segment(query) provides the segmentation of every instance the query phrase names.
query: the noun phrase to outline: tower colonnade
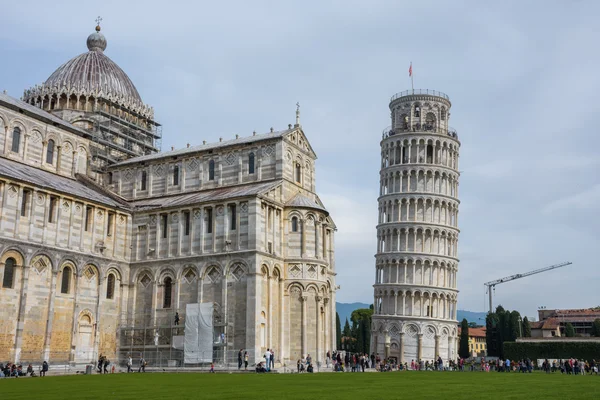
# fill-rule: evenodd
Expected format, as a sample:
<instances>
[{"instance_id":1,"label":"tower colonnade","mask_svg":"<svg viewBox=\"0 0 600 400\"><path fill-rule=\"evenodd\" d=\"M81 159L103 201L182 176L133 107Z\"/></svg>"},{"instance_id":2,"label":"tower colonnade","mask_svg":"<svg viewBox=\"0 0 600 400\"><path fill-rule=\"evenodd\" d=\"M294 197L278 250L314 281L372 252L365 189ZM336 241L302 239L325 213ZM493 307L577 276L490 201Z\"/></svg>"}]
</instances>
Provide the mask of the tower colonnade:
<instances>
[{"instance_id":1,"label":"tower colonnade","mask_svg":"<svg viewBox=\"0 0 600 400\"><path fill-rule=\"evenodd\" d=\"M384 131L381 143L380 193L378 203L377 247L374 292L375 309L372 330L372 351L382 356L395 358L399 363L414 360L432 360L441 357L446 364L457 356L457 335L456 318L457 308L458 238L459 234L458 223L459 150L460 144L456 131L448 126L451 103L444 93L416 90L401 93L391 98L390 106L392 125Z\"/></svg>"}]
</instances>

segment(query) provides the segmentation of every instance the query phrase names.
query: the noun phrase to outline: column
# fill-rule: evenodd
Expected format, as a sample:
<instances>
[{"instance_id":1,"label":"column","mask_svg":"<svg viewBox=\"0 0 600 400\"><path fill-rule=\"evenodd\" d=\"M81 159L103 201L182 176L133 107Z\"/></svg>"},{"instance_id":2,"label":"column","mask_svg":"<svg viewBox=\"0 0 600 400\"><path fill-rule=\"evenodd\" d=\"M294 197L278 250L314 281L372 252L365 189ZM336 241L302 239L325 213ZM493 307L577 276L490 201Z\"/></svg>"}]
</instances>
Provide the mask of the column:
<instances>
[{"instance_id":1,"label":"column","mask_svg":"<svg viewBox=\"0 0 600 400\"><path fill-rule=\"evenodd\" d=\"M156 219L156 225L155 246L155 258L159 258L160 250L160 234L161 236L160 227L161 217L160 213L155 215Z\"/></svg>"},{"instance_id":2,"label":"column","mask_svg":"<svg viewBox=\"0 0 600 400\"><path fill-rule=\"evenodd\" d=\"M57 146L57 158L56 171L59 175L60 174L61 164L61 157L62 151L61 153L62 147L63 146Z\"/></svg>"},{"instance_id":3,"label":"column","mask_svg":"<svg viewBox=\"0 0 600 400\"><path fill-rule=\"evenodd\" d=\"M301 257L306 257L306 221L303 217L301 220L300 218L302 232L301 233Z\"/></svg>"},{"instance_id":4,"label":"column","mask_svg":"<svg viewBox=\"0 0 600 400\"><path fill-rule=\"evenodd\" d=\"M50 350L51 338L53 323L54 312L54 308L56 289L56 285L58 270L51 270L51 281L50 290L49 305L47 315L47 320L45 332L44 347L44 359L49 361L50 354Z\"/></svg>"},{"instance_id":5,"label":"column","mask_svg":"<svg viewBox=\"0 0 600 400\"><path fill-rule=\"evenodd\" d=\"M454 354L452 346L452 337L450 336L448 336L447 351L447 356L448 360L455 359Z\"/></svg>"},{"instance_id":6,"label":"column","mask_svg":"<svg viewBox=\"0 0 600 400\"><path fill-rule=\"evenodd\" d=\"M319 259L320 258L319 253L319 241L320 243L319 234L319 229L321 228L321 224L318 222L316 218L315 219L315 258Z\"/></svg>"},{"instance_id":7,"label":"column","mask_svg":"<svg viewBox=\"0 0 600 400\"><path fill-rule=\"evenodd\" d=\"M316 305L316 350L315 361L319 364L321 351L320 340L320 328L321 320L320 322L321 317L320 312L322 296L317 296L315 297Z\"/></svg>"},{"instance_id":8,"label":"column","mask_svg":"<svg viewBox=\"0 0 600 400\"><path fill-rule=\"evenodd\" d=\"M420 360L422 359L423 343L423 335L424 334L420 333L418 335L418 353L417 357L419 361Z\"/></svg>"},{"instance_id":9,"label":"column","mask_svg":"<svg viewBox=\"0 0 600 400\"><path fill-rule=\"evenodd\" d=\"M440 337L439 335L435 335L435 358L437 359L438 356L440 356Z\"/></svg>"},{"instance_id":10,"label":"column","mask_svg":"<svg viewBox=\"0 0 600 400\"><path fill-rule=\"evenodd\" d=\"M178 220L177 229L177 236L176 255L177 257L181 256L181 245L182 237L181 233L182 229L182 218L182 211L180 210L173 216L177 216Z\"/></svg>"},{"instance_id":11,"label":"column","mask_svg":"<svg viewBox=\"0 0 600 400\"><path fill-rule=\"evenodd\" d=\"M325 346L324 350L325 354L328 351L332 350L329 346L329 326L330 328L329 319L329 309L328 311L329 298L325 297L323 300L324 308L323 306L324 311L324 315L323 318L325 326L324 327L324 335L323 339L324 345Z\"/></svg>"},{"instance_id":12,"label":"column","mask_svg":"<svg viewBox=\"0 0 600 400\"><path fill-rule=\"evenodd\" d=\"M399 335L399 352L400 352L399 357L399 361L402 365L404 362L404 335L406 335L402 332L400 332Z\"/></svg>"},{"instance_id":13,"label":"column","mask_svg":"<svg viewBox=\"0 0 600 400\"><path fill-rule=\"evenodd\" d=\"M267 301L267 328L268 336L266 339L267 348L271 348L273 344L273 340L272 317L273 306L272 301L272 276L267 276L267 288L268 292Z\"/></svg>"},{"instance_id":14,"label":"column","mask_svg":"<svg viewBox=\"0 0 600 400\"><path fill-rule=\"evenodd\" d=\"M22 199L24 195L23 188L22 186L18 188L17 204L15 208L15 228L13 234L15 238L19 238L20 218L21 214L21 210L20 208L22 204Z\"/></svg>"},{"instance_id":15,"label":"column","mask_svg":"<svg viewBox=\"0 0 600 400\"><path fill-rule=\"evenodd\" d=\"M239 201L235 203L236 211L236 249L239 250L241 249L241 225L240 227L241 219L241 212L240 203Z\"/></svg>"},{"instance_id":16,"label":"column","mask_svg":"<svg viewBox=\"0 0 600 400\"><path fill-rule=\"evenodd\" d=\"M70 250L72 247L72 234L74 215L76 207L75 201L71 201L70 213L69 220L68 234L67 245ZM82 226L85 222L84 219L83 221L82 219ZM30 216L30 220L32 219ZM33 197L32 200L33 202Z\"/></svg>"},{"instance_id":17,"label":"column","mask_svg":"<svg viewBox=\"0 0 600 400\"><path fill-rule=\"evenodd\" d=\"M404 291L402 294L402 311L401 315L405 315L405 308L406 298L406 294Z\"/></svg>"},{"instance_id":18,"label":"column","mask_svg":"<svg viewBox=\"0 0 600 400\"><path fill-rule=\"evenodd\" d=\"M301 357L305 356L307 352L307 312L306 308L307 308L306 304L308 297L306 294L302 294L300 298L302 305L302 336L301 351L302 353Z\"/></svg>"},{"instance_id":19,"label":"column","mask_svg":"<svg viewBox=\"0 0 600 400\"><path fill-rule=\"evenodd\" d=\"M77 170L77 160L78 162L77 156L78 152L74 149L73 148L72 155L71 176L74 177Z\"/></svg>"},{"instance_id":20,"label":"column","mask_svg":"<svg viewBox=\"0 0 600 400\"><path fill-rule=\"evenodd\" d=\"M398 315L397 312L397 299L398 295L397 292L394 292L394 315Z\"/></svg>"},{"instance_id":21,"label":"column","mask_svg":"<svg viewBox=\"0 0 600 400\"><path fill-rule=\"evenodd\" d=\"M48 144L47 140L43 140L42 143L43 147L42 145L41 159L40 161L42 166L43 165L45 164L45 158L47 150L47 144Z\"/></svg>"},{"instance_id":22,"label":"column","mask_svg":"<svg viewBox=\"0 0 600 400\"><path fill-rule=\"evenodd\" d=\"M189 237L189 254L192 255L194 254L193 248L194 242L193 237L194 239L195 231L195 213L193 208L188 211L189 213L190 232Z\"/></svg>"}]
</instances>

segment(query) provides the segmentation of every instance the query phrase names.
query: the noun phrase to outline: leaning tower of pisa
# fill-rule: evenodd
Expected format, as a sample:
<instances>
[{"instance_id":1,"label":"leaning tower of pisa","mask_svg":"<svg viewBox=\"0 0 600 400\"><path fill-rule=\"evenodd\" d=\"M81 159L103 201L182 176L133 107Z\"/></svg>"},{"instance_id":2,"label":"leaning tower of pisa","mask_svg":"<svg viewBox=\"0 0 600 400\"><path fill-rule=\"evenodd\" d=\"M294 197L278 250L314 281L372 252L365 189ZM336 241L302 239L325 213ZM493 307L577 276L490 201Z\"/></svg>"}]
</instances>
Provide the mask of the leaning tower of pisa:
<instances>
[{"instance_id":1,"label":"leaning tower of pisa","mask_svg":"<svg viewBox=\"0 0 600 400\"><path fill-rule=\"evenodd\" d=\"M402 362L437 359L440 355L445 363L457 357L457 324L456 317L458 260L457 256L458 226L458 159L460 143L455 130L449 127L450 107L449 97L443 93L429 90L411 90L397 94L390 99L391 126L384 130L381 145L380 189L378 207L376 269L374 289L374 307L371 347L373 351L383 357L393 357Z\"/></svg>"}]
</instances>

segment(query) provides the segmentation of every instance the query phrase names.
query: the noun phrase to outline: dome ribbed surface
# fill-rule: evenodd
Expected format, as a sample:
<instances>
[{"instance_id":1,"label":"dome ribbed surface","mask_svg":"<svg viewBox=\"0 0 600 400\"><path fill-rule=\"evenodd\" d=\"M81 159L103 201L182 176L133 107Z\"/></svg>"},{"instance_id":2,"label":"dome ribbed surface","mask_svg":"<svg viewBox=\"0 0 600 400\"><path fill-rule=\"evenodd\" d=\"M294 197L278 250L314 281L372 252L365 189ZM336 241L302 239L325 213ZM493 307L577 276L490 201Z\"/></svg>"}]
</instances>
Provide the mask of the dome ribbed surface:
<instances>
[{"instance_id":1,"label":"dome ribbed surface","mask_svg":"<svg viewBox=\"0 0 600 400\"><path fill-rule=\"evenodd\" d=\"M70 60L58 68L46 81L43 85L49 88L55 87L60 88L64 87L85 90L94 93L102 93L106 96L110 95L114 98L118 98L134 102L142 103L140 95L132 82L125 72L115 63L100 51L89 51L78 56Z\"/></svg>"}]
</instances>

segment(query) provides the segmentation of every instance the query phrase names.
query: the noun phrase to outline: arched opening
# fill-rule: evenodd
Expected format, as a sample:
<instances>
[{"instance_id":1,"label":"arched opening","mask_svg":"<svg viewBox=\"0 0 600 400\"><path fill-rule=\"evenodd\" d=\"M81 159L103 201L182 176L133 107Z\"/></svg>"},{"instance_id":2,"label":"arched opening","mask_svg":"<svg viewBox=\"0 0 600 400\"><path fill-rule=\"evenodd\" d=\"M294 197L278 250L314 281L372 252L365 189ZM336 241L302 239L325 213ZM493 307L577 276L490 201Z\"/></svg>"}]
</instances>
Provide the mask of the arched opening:
<instances>
[{"instance_id":1,"label":"arched opening","mask_svg":"<svg viewBox=\"0 0 600 400\"><path fill-rule=\"evenodd\" d=\"M50 139L48 142L47 146L46 159L46 163L49 164L53 164L54 154L55 143L54 140Z\"/></svg>"},{"instance_id":2,"label":"arched opening","mask_svg":"<svg viewBox=\"0 0 600 400\"><path fill-rule=\"evenodd\" d=\"M14 274L16 265L16 261L13 257L9 258L5 261L4 269L3 282L3 288L12 288L14 283Z\"/></svg>"},{"instance_id":3,"label":"arched opening","mask_svg":"<svg viewBox=\"0 0 600 400\"><path fill-rule=\"evenodd\" d=\"M141 178L141 190L146 190L147 188L147 173L146 171L142 171Z\"/></svg>"},{"instance_id":4,"label":"arched opening","mask_svg":"<svg viewBox=\"0 0 600 400\"><path fill-rule=\"evenodd\" d=\"M414 106L414 111L413 116L419 118L420 116L420 114L421 108L419 103L415 103Z\"/></svg>"},{"instance_id":5,"label":"arched opening","mask_svg":"<svg viewBox=\"0 0 600 400\"><path fill-rule=\"evenodd\" d=\"M295 179L297 183L301 183L301 165L300 163L296 163L295 170Z\"/></svg>"},{"instance_id":6,"label":"arched opening","mask_svg":"<svg viewBox=\"0 0 600 400\"><path fill-rule=\"evenodd\" d=\"M426 162L429 163L433 163L433 147L430 143L428 146L427 144Z\"/></svg>"},{"instance_id":7,"label":"arched opening","mask_svg":"<svg viewBox=\"0 0 600 400\"><path fill-rule=\"evenodd\" d=\"M172 280L170 277L166 277L164 281L164 291L163 308L171 308L172 296Z\"/></svg>"},{"instance_id":8,"label":"arched opening","mask_svg":"<svg viewBox=\"0 0 600 400\"><path fill-rule=\"evenodd\" d=\"M62 271L61 286L61 293L64 294L68 294L70 289L70 285L71 277L72 272L71 267L67 266L65 267L64 267Z\"/></svg>"},{"instance_id":9,"label":"arched opening","mask_svg":"<svg viewBox=\"0 0 600 400\"><path fill-rule=\"evenodd\" d=\"M15 153L19 153L20 145L21 131L19 127L15 127L13 131L11 151Z\"/></svg>"},{"instance_id":10,"label":"arched opening","mask_svg":"<svg viewBox=\"0 0 600 400\"><path fill-rule=\"evenodd\" d=\"M254 174L255 170L255 156L253 152L251 152L248 157L248 173L250 174Z\"/></svg>"},{"instance_id":11,"label":"arched opening","mask_svg":"<svg viewBox=\"0 0 600 400\"><path fill-rule=\"evenodd\" d=\"M214 180L215 174L215 164L214 160L210 160L209 163L209 180Z\"/></svg>"},{"instance_id":12,"label":"arched opening","mask_svg":"<svg viewBox=\"0 0 600 400\"><path fill-rule=\"evenodd\" d=\"M113 299L114 297L115 279L115 275L111 273L111 274L108 275L107 283L107 287L106 298L109 299Z\"/></svg>"},{"instance_id":13,"label":"arched opening","mask_svg":"<svg viewBox=\"0 0 600 400\"><path fill-rule=\"evenodd\" d=\"M297 217L293 217L291 221L291 228L292 232L298 232L298 219Z\"/></svg>"},{"instance_id":14,"label":"arched opening","mask_svg":"<svg viewBox=\"0 0 600 400\"><path fill-rule=\"evenodd\" d=\"M430 131L435 131L436 127L436 119L434 114L430 112L426 114L425 129L425 130Z\"/></svg>"},{"instance_id":15,"label":"arched opening","mask_svg":"<svg viewBox=\"0 0 600 400\"><path fill-rule=\"evenodd\" d=\"M179 166L177 165L175 165L173 169L173 185L175 186L179 185Z\"/></svg>"}]
</instances>

